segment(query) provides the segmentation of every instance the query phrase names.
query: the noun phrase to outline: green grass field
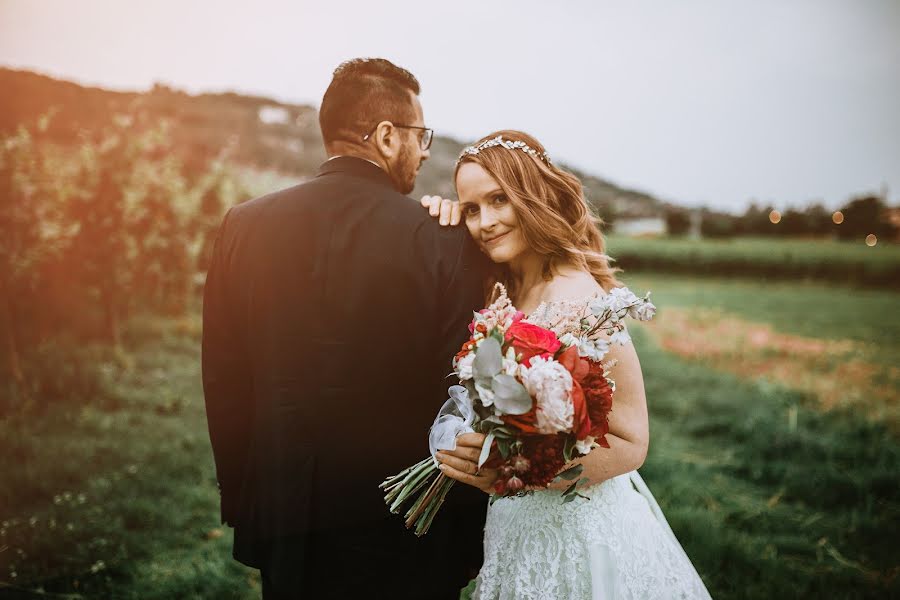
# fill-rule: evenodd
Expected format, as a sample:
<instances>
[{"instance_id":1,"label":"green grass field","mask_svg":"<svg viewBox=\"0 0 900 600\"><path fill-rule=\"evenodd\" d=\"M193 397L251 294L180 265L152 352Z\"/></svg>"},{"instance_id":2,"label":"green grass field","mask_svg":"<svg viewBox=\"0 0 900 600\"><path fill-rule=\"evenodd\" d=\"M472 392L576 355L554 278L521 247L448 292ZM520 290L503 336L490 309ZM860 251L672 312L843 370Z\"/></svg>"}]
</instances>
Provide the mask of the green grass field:
<instances>
[{"instance_id":1,"label":"green grass field","mask_svg":"<svg viewBox=\"0 0 900 600\"><path fill-rule=\"evenodd\" d=\"M900 448L896 435L878 419L845 409L822 411L808 393L765 378L740 376L662 349L646 325L632 328L645 374L651 418L651 451L642 473L715 598L877 598L900 595L900 554L893 535L900 530ZM167 323L157 335L144 334L128 368L106 364L107 385L117 400L84 407L54 406L42 415L31 413L0 421L4 452L0 457L0 587L0 596L31 598L33 589L88 598L256 598L260 595L257 575L230 559L230 531L219 529L215 486L199 381L197 320L187 323ZM857 291L817 284L799 286L640 274L624 278L636 290L652 289L660 311L707 307L809 339L858 340L891 357L898 354L900 319L891 310L900 294L888 291Z\"/></svg>"},{"instance_id":2,"label":"green grass field","mask_svg":"<svg viewBox=\"0 0 900 600\"><path fill-rule=\"evenodd\" d=\"M728 277L738 276L771 279L811 280L892 288L900 287L900 245L880 241L875 247L867 247L863 240L845 241L738 237L729 239L645 238L611 235L607 239L607 252L617 260L617 264L630 272L645 271Z\"/></svg>"},{"instance_id":3,"label":"green grass field","mask_svg":"<svg viewBox=\"0 0 900 600\"><path fill-rule=\"evenodd\" d=\"M0 458L0 551L0 597L34 598L23 589L72 594L86 598L172 599L177 598L259 598L260 592L256 574L230 559L230 531L219 529L218 502L211 451L208 441L200 380L198 336L177 333L169 325L158 340L145 343L134 356L134 364L125 372L109 363L109 387L116 401L106 400L104 410L88 406L67 410L61 406L42 415L26 415L0 422L4 451Z\"/></svg>"},{"instance_id":4,"label":"green grass field","mask_svg":"<svg viewBox=\"0 0 900 600\"><path fill-rule=\"evenodd\" d=\"M877 345L881 351L893 351L900 345L900 317L895 315L900 294L891 290L861 289L804 281L796 282L711 278L687 278L683 276L624 272L620 278L636 292L650 290L652 299L662 308L699 306L720 309L752 321L768 322L780 331L828 339L851 339Z\"/></svg>"}]
</instances>

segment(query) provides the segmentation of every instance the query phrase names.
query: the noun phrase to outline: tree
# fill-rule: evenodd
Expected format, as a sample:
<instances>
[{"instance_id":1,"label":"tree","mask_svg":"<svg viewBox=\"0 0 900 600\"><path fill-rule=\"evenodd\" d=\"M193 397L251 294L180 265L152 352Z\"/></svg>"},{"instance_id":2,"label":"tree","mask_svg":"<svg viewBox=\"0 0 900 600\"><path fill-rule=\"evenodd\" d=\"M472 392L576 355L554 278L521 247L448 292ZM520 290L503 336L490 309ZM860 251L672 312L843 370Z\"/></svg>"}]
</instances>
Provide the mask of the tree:
<instances>
[{"instance_id":1,"label":"tree","mask_svg":"<svg viewBox=\"0 0 900 600\"><path fill-rule=\"evenodd\" d=\"M691 223L691 217L689 211L683 209L672 207L667 207L665 214L666 227L668 235L675 236L680 236L685 235L690 231Z\"/></svg>"},{"instance_id":2,"label":"tree","mask_svg":"<svg viewBox=\"0 0 900 600\"><path fill-rule=\"evenodd\" d=\"M773 209L771 205L762 207L752 201L744 214L736 219L735 224L736 233L743 235L774 235L778 233L769 219L769 215Z\"/></svg>"},{"instance_id":3,"label":"tree","mask_svg":"<svg viewBox=\"0 0 900 600\"><path fill-rule=\"evenodd\" d=\"M35 141L33 133L23 126L0 143L0 337L0 349L4 356L5 368L20 395L27 395L28 387L22 366L22 329L39 330L33 322L40 318L34 302L36 290L40 288L40 275L44 266L64 253L75 228L64 218L62 210L63 188L54 176L58 169L51 156ZM47 129L50 116L40 119L35 130L38 135ZM25 338L24 344L35 341Z\"/></svg>"},{"instance_id":4,"label":"tree","mask_svg":"<svg viewBox=\"0 0 900 600\"><path fill-rule=\"evenodd\" d=\"M738 232L737 225L738 219L729 214L712 212L705 208L701 214L700 231L702 236L714 238L722 238L734 236Z\"/></svg>"},{"instance_id":5,"label":"tree","mask_svg":"<svg viewBox=\"0 0 900 600\"><path fill-rule=\"evenodd\" d=\"M844 218L843 223L837 227L838 236L843 239L861 239L870 233L885 238L891 238L897 233L894 226L881 217L887 208L881 198L873 195L855 198L841 208Z\"/></svg>"}]
</instances>

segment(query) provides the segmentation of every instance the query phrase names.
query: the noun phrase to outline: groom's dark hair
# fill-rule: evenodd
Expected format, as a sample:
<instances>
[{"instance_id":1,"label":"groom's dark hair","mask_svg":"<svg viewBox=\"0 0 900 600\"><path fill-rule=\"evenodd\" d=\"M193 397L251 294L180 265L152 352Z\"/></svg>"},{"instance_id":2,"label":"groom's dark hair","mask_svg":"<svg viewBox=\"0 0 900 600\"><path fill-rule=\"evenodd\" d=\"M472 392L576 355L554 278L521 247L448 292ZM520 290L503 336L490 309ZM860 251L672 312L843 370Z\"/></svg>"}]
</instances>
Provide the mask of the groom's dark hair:
<instances>
[{"instance_id":1,"label":"groom's dark hair","mask_svg":"<svg viewBox=\"0 0 900 600\"><path fill-rule=\"evenodd\" d=\"M380 122L386 120L399 124L407 124L415 118L415 113L410 97L410 91L417 96L420 92L419 82L411 73L385 59L377 58L358 58L341 63L334 71L333 78L324 95L319 114L320 127L325 145L338 141L361 141L362 137Z\"/></svg>"}]
</instances>

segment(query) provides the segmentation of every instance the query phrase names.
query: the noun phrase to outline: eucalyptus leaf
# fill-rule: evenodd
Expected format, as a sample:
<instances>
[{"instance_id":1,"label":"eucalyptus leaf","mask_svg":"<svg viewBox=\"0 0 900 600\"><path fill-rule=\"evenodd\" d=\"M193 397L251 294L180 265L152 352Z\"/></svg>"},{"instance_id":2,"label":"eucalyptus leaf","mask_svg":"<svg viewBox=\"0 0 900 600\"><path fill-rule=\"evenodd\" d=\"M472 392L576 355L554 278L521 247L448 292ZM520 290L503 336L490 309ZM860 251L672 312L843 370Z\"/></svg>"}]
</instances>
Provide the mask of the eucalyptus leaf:
<instances>
[{"instance_id":1,"label":"eucalyptus leaf","mask_svg":"<svg viewBox=\"0 0 900 600\"><path fill-rule=\"evenodd\" d=\"M484 422L491 423L497 425L503 425L504 423L501 417L494 414L493 414L482 419ZM494 429L499 429L498 427Z\"/></svg>"},{"instance_id":2,"label":"eucalyptus leaf","mask_svg":"<svg viewBox=\"0 0 900 600\"><path fill-rule=\"evenodd\" d=\"M504 414L519 415L524 414L531 410L533 403L532 399L525 388L513 376L506 374L498 374L493 379L493 384L492 388L495 395L494 403Z\"/></svg>"},{"instance_id":3,"label":"eucalyptus leaf","mask_svg":"<svg viewBox=\"0 0 900 600\"><path fill-rule=\"evenodd\" d=\"M571 481L579 477L583 471L584 468L582 464L577 464L572 467L561 472L557 476L558 479L563 479Z\"/></svg>"},{"instance_id":4,"label":"eucalyptus leaf","mask_svg":"<svg viewBox=\"0 0 900 600\"><path fill-rule=\"evenodd\" d=\"M487 378L475 377L475 387L482 405L489 406L493 405L493 400L490 400L494 395L492 388L492 378Z\"/></svg>"},{"instance_id":5,"label":"eucalyptus leaf","mask_svg":"<svg viewBox=\"0 0 900 600\"><path fill-rule=\"evenodd\" d=\"M489 379L500 373L502 366L502 356L500 343L493 337L488 337L482 341L476 352L475 359L473 363L473 373L476 379Z\"/></svg>"},{"instance_id":6,"label":"eucalyptus leaf","mask_svg":"<svg viewBox=\"0 0 900 600\"><path fill-rule=\"evenodd\" d=\"M491 447L495 436L493 430L486 435L486 436L479 458L478 465L479 470L487 459L490 453Z\"/></svg>"},{"instance_id":7,"label":"eucalyptus leaf","mask_svg":"<svg viewBox=\"0 0 900 600\"><path fill-rule=\"evenodd\" d=\"M498 437L497 441L498 447L502 457L506 460L510 455L510 444L508 439L502 439Z\"/></svg>"},{"instance_id":8,"label":"eucalyptus leaf","mask_svg":"<svg viewBox=\"0 0 900 600\"><path fill-rule=\"evenodd\" d=\"M516 437L516 434L506 427L505 426L500 426L493 429L495 436L498 440L501 439L510 440ZM491 421L494 422L498 422L503 425L503 421L498 416L497 421Z\"/></svg>"},{"instance_id":9,"label":"eucalyptus leaf","mask_svg":"<svg viewBox=\"0 0 900 600\"><path fill-rule=\"evenodd\" d=\"M566 438L565 444L564 446L563 457L566 462L568 462L572 460L576 443L574 438L570 436Z\"/></svg>"}]
</instances>

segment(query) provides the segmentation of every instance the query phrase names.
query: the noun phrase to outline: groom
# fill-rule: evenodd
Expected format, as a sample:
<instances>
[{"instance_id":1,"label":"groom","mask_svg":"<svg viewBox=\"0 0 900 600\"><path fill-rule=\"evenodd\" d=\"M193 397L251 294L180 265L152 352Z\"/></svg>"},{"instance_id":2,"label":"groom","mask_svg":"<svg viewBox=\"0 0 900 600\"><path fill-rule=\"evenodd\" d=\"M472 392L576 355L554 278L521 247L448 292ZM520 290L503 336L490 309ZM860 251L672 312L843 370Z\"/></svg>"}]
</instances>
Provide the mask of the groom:
<instances>
[{"instance_id":1,"label":"groom","mask_svg":"<svg viewBox=\"0 0 900 600\"><path fill-rule=\"evenodd\" d=\"M302 184L235 206L226 214L215 248L204 295L202 359L204 392L224 523L234 527L234 558L261 571L264 598L454 598L479 567L486 498L466 485L455 488L428 534L420 539L404 528L402 517L389 514L377 485L386 477L426 457L428 429L445 398L452 358L466 338L472 310L483 306L483 258L463 228L444 228L406 194L412 191L420 165L428 158L433 131L425 127L416 77L384 59L355 59L339 65L321 103L320 124L328 156L317 176Z\"/></svg>"}]
</instances>

